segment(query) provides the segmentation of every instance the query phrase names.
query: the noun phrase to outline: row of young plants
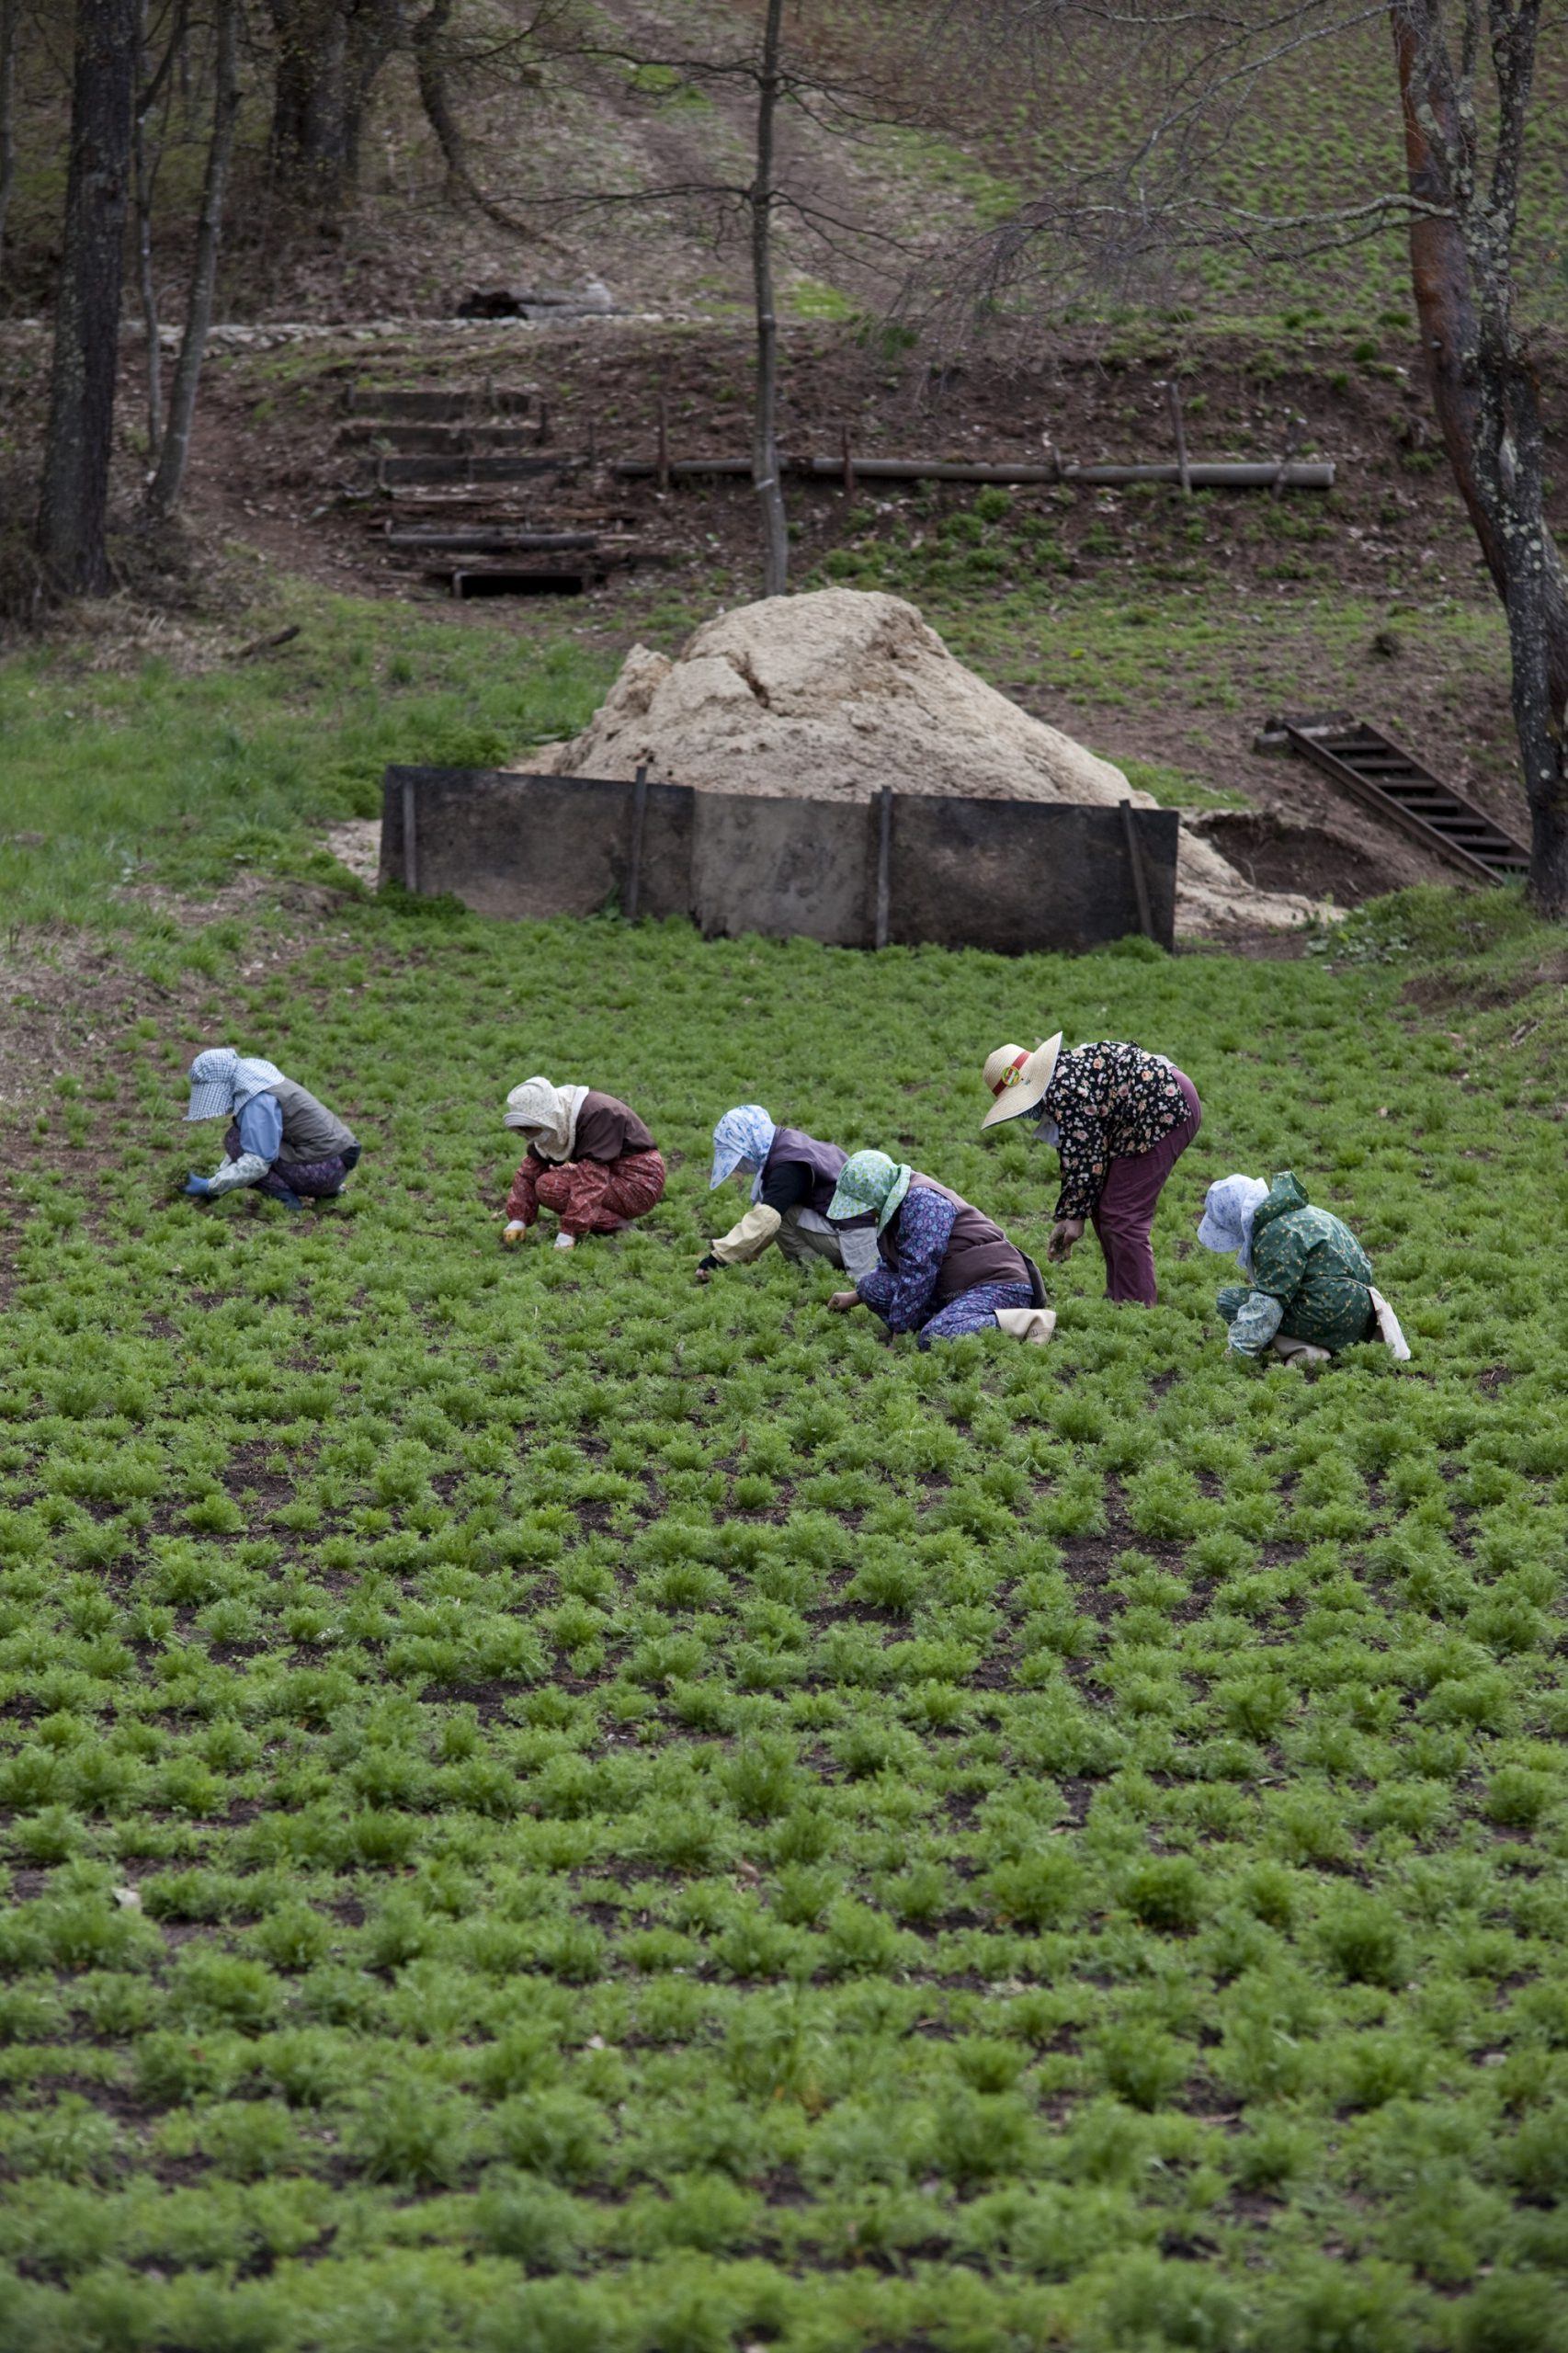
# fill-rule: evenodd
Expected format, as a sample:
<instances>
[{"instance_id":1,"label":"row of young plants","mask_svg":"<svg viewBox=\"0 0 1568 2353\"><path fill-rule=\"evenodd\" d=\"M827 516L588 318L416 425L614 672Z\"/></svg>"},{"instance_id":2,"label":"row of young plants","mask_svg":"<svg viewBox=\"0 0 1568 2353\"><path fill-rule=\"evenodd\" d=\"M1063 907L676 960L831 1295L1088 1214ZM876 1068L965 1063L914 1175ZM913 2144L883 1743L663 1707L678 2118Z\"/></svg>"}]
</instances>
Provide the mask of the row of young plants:
<instances>
[{"instance_id":1,"label":"row of young plants","mask_svg":"<svg viewBox=\"0 0 1568 2353\"><path fill-rule=\"evenodd\" d=\"M1520 910L1430 896L1375 913L1304 963L1117 953L1074 961L698 941L681 926L516 926L362 907L300 966L108 1042L10 1142L18 1235L0 1376L0 2329L22 2347L1552 2347L1568 2256L1568 1906L1561 1583L1568 1495L1564 1346L1544 1246L1563 1209L1562 994ZM846 1144L896 1147L1038 1243L1055 1199L1051 1156L976 1136L983 1052L1060 1027L1169 1051L1199 1083L1206 1123L1161 1209L1157 1310L1110 1309L1085 1251L1053 1278L1061 1326L1049 1351L978 1339L927 1357L824 1309L829 1282L773 1261L697 1288L710 1121L748 1097ZM1408 1370L1365 1347L1314 1381L1228 1358L1192 1222L1212 1175L1289 1165L1358 1228L1416 1347ZM610 1086L646 1116L673 1165L667 1198L645 1226L571 1255L498 1252L506 1087L532 1068ZM297 1220L245 1196L202 1213L169 1198L189 1160L183 1068L220 1034L270 1055L351 1118L367 1153L342 1206Z\"/></svg>"}]
</instances>

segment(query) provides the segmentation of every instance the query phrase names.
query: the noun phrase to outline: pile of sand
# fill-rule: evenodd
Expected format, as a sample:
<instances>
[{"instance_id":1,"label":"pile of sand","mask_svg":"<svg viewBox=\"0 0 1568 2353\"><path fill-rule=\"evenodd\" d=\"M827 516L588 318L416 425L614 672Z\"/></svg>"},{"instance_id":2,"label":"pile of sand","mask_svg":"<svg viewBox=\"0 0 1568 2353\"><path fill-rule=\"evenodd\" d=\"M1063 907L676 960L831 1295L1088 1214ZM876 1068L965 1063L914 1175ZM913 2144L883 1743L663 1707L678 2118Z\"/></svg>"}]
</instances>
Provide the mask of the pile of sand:
<instances>
[{"instance_id":1,"label":"pile of sand","mask_svg":"<svg viewBox=\"0 0 1568 2353\"><path fill-rule=\"evenodd\" d=\"M911 604L886 594L835 589L751 605L722 615L695 632L675 660L636 646L591 725L572 742L543 746L512 765L524 772L629 778L644 763L655 779L706 790L863 801L886 785L907 793L1157 805L1131 788L1120 770L1016 706L960 663ZM1307 898L1256 891L1215 850L1183 828L1178 870L1177 926L1187 933L1242 924L1289 929L1320 910Z\"/></svg>"}]
</instances>

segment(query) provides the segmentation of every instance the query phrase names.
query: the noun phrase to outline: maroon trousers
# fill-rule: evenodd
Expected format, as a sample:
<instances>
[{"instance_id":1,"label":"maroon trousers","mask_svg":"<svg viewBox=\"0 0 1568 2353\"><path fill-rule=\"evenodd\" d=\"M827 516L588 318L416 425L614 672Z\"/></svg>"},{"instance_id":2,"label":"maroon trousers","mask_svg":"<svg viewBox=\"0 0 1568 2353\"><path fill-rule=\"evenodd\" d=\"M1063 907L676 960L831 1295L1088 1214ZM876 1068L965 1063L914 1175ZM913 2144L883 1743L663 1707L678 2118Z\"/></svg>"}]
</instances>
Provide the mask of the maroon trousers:
<instances>
[{"instance_id":1,"label":"maroon trousers","mask_svg":"<svg viewBox=\"0 0 1568 2353\"><path fill-rule=\"evenodd\" d=\"M1173 1074L1189 1108L1189 1117L1144 1154L1112 1158L1092 1218L1107 1267L1107 1298L1153 1306L1157 1302L1157 1284L1150 1233L1160 1194L1178 1158L1198 1133L1201 1121L1201 1107L1194 1086L1179 1070Z\"/></svg>"},{"instance_id":2,"label":"maroon trousers","mask_svg":"<svg viewBox=\"0 0 1568 2353\"><path fill-rule=\"evenodd\" d=\"M613 1164L586 1160L554 1164L542 1170L529 1158L519 1168L507 1202L508 1217L531 1226L541 1205L556 1212L563 1231L574 1236L616 1232L650 1211L663 1196L667 1173L661 1154L655 1149L625 1154Z\"/></svg>"}]
</instances>

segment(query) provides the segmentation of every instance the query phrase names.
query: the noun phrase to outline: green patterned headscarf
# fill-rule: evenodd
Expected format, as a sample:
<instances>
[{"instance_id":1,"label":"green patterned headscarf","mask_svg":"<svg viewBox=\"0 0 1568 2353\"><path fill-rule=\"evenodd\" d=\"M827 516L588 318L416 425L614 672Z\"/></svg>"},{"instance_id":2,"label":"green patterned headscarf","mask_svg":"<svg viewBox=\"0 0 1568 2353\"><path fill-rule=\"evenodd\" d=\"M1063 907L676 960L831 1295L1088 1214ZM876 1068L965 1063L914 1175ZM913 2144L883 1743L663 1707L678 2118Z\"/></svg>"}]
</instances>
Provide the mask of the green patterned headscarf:
<instances>
[{"instance_id":1,"label":"green patterned headscarf","mask_svg":"<svg viewBox=\"0 0 1568 2353\"><path fill-rule=\"evenodd\" d=\"M830 1222L846 1222L870 1213L876 1216L878 1232L882 1232L903 1200L914 1172L908 1164L898 1164L881 1151L861 1151L851 1155L840 1172L835 1191L825 1212Z\"/></svg>"}]
</instances>

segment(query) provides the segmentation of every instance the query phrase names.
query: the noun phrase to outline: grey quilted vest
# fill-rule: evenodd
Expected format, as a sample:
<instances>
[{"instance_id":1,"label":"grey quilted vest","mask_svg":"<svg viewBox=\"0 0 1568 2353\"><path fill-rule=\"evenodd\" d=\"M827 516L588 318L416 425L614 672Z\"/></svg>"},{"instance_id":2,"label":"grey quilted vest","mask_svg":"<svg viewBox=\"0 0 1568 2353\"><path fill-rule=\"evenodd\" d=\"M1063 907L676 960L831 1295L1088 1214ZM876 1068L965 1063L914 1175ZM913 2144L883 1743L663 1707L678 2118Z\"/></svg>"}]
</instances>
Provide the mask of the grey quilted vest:
<instances>
[{"instance_id":1,"label":"grey quilted vest","mask_svg":"<svg viewBox=\"0 0 1568 2353\"><path fill-rule=\"evenodd\" d=\"M357 1143L353 1131L303 1087L286 1078L268 1088L279 1104L283 1121L283 1136L278 1162L282 1165L313 1163L339 1156Z\"/></svg>"}]
</instances>

